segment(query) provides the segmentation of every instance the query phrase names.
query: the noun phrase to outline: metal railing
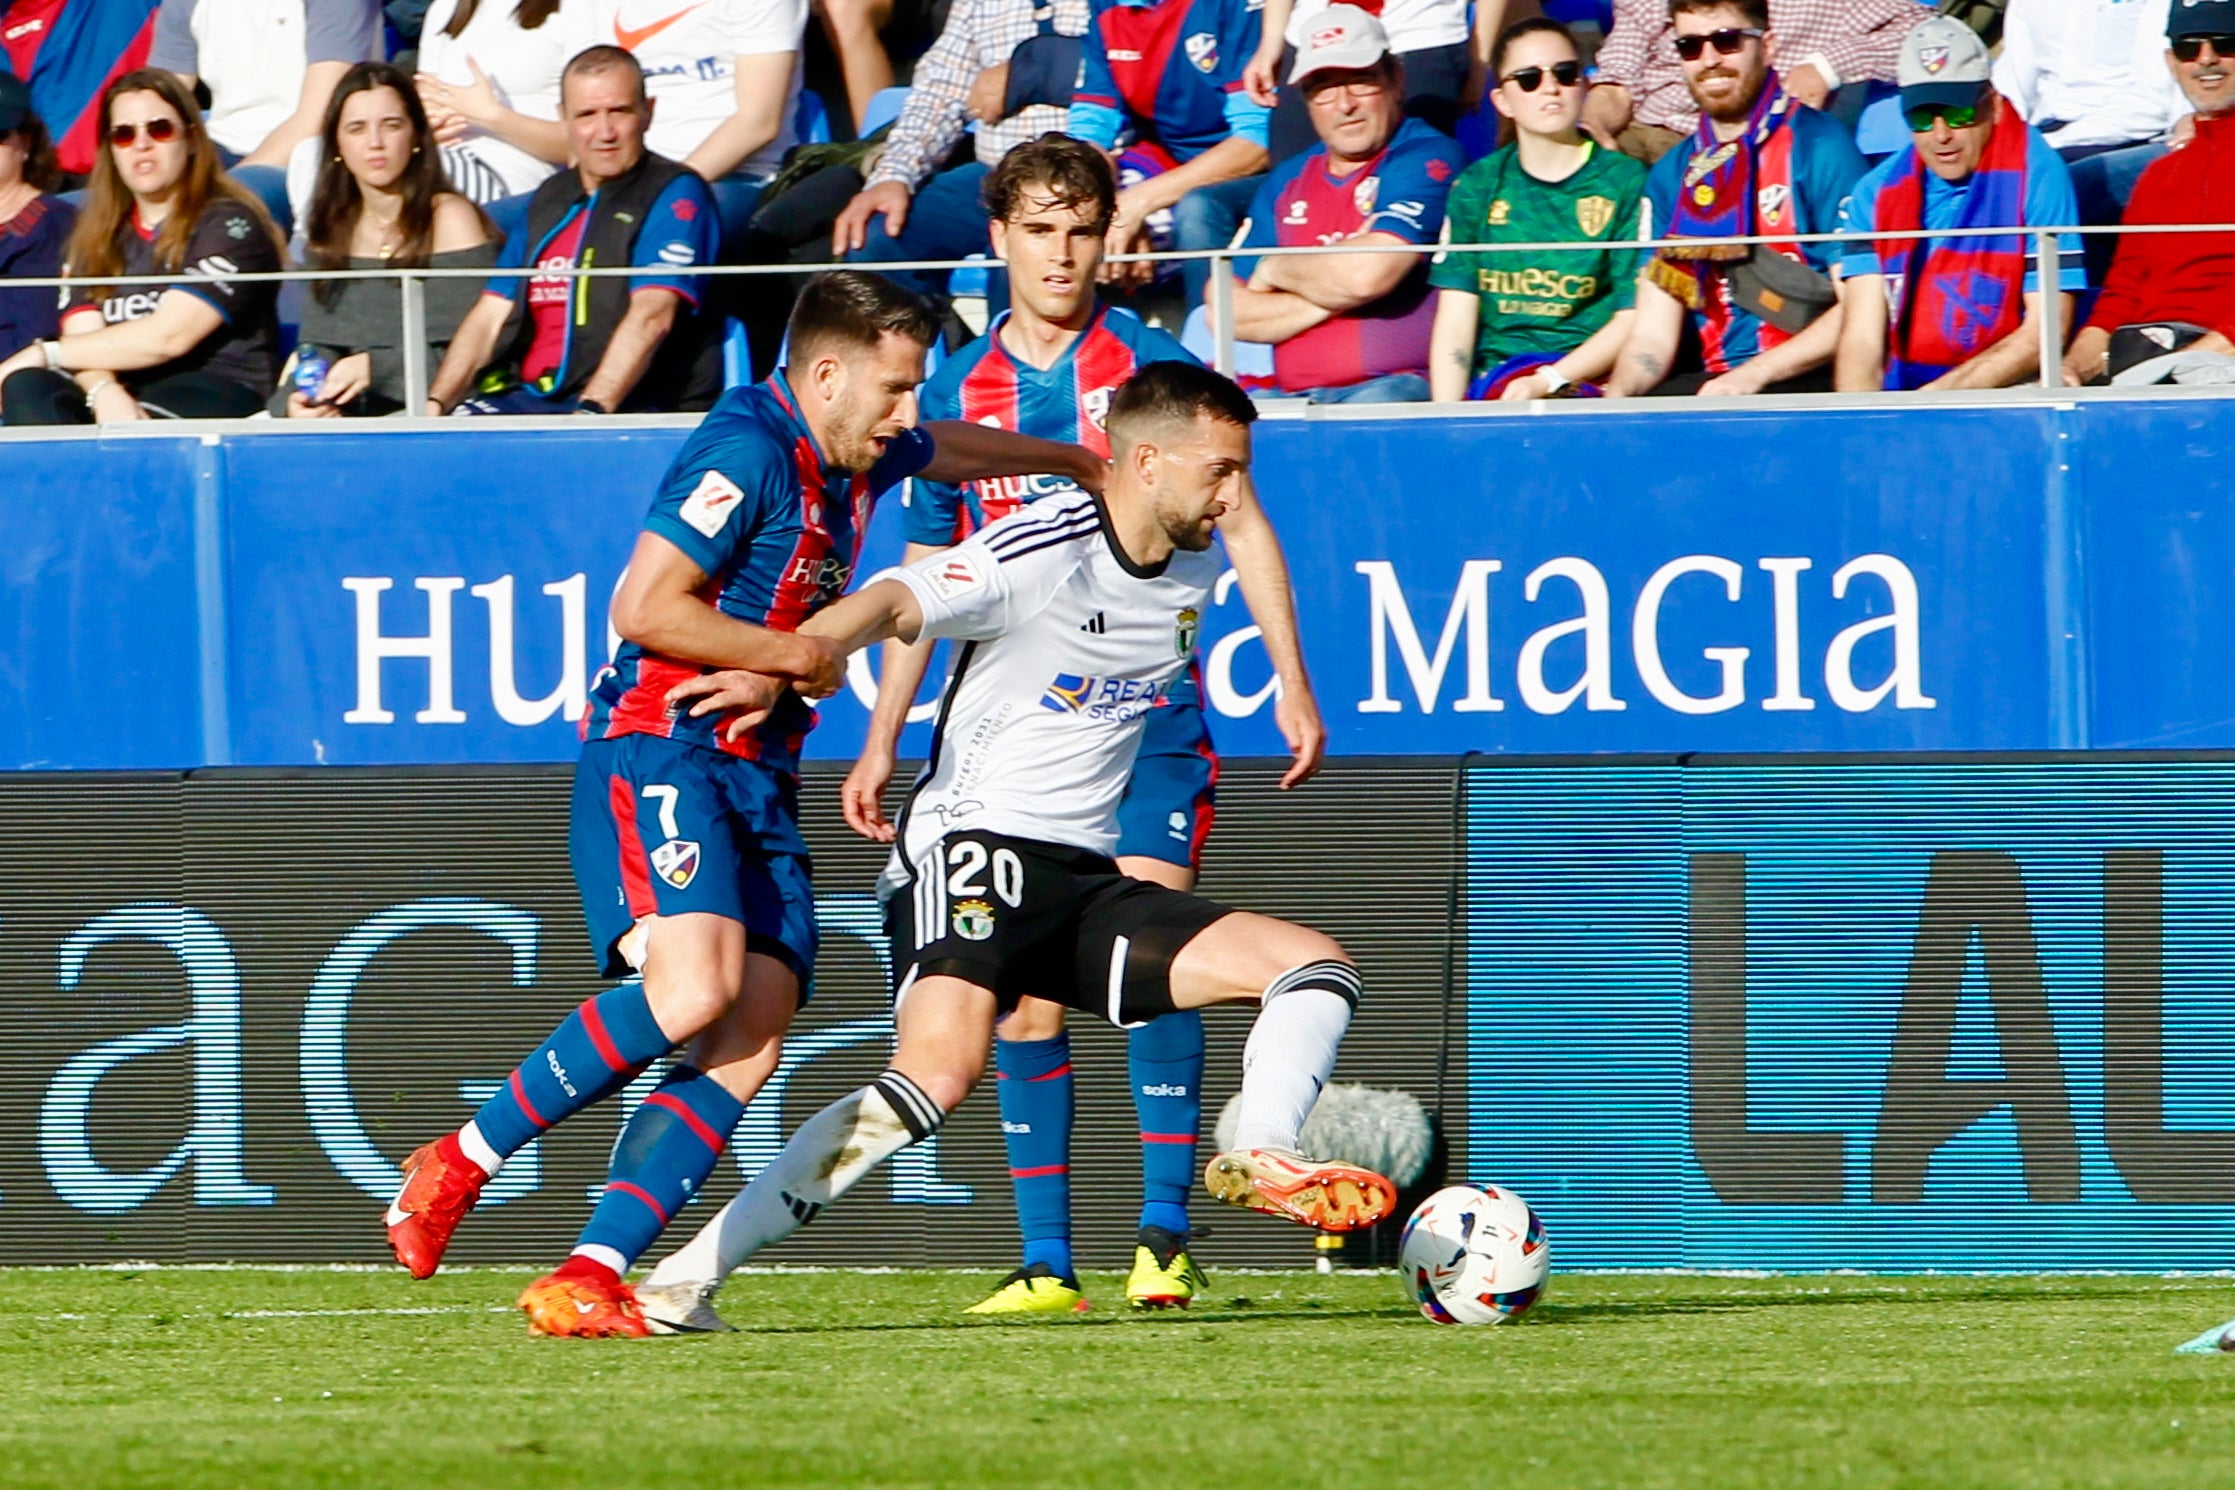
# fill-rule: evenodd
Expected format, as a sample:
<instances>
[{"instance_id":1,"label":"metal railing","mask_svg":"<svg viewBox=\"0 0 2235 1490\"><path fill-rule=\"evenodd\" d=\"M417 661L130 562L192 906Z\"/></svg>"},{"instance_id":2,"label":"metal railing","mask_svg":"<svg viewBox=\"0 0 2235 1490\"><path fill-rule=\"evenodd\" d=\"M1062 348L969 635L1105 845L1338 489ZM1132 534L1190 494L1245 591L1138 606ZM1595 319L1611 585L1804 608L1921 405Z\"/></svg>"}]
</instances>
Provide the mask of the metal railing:
<instances>
[{"instance_id":1,"label":"metal railing","mask_svg":"<svg viewBox=\"0 0 2235 1490\"><path fill-rule=\"evenodd\" d=\"M1231 264L1238 259L1368 254L1431 256L1561 252L1646 252L1672 247L1782 245L1873 243L2019 236L2033 239L2036 265L2047 266L2042 283L2055 284L2061 240L2092 235L2235 234L2235 224L2138 224L2132 225L1926 229L1855 234L1827 233L1746 236L1714 239L1590 240L1416 245L1398 244L1330 245L1180 250L1110 256L1106 263L1165 265L1208 259L1210 267L1208 315L1214 338L1214 367L1231 376L1236 366ZM876 272L975 269L991 274L1005 272L1002 260L979 258L818 265L780 264L670 266L544 267L494 271L482 268L302 269L207 276L228 283L286 283L311 281L392 280L399 281L406 411L424 409L432 370L426 365L425 286L429 280L474 279L641 277L648 273L685 278L802 278L837 267L857 267ZM2042 296L2039 386L2061 388L2065 341L2060 295ZM186 275L176 274L102 277L102 286L176 285ZM9 278L10 286L60 288L81 282L66 277Z\"/></svg>"}]
</instances>

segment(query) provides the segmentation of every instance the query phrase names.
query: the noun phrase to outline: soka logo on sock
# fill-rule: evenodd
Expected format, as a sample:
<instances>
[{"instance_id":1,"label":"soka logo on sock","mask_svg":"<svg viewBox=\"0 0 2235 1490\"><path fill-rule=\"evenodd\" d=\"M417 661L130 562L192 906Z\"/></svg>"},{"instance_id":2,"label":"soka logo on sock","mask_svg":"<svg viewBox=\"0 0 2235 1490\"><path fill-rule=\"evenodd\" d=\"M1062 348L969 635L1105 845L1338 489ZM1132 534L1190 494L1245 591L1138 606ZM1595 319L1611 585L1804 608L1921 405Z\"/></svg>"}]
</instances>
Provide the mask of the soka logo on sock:
<instances>
[{"instance_id":1,"label":"soka logo on sock","mask_svg":"<svg viewBox=\"0 0 2235 1490\"><path fill-rule=\"evenodd\" d=\"M569 1098L578 1098L578 1092L570 1080L564 1067L560 1062L554 1051L546 1049L545 1054L548 1067Z\"/></svg>"},{"instance_id":2,"label":"soka logo on sock","mask_svg":"<svg viewBox=\"0 0 2235 1490\"><path fill-rule=\"evenodd\" d=\"M677 889L687 888L694 878L701 861L700 845L695 841L675 839L662 844L650 854L651 865L664 880Z\"/></svg>"},{"instance_id":3,"label":"soka logo on sock","mask_svg":"<svg viewBox=\"0 0 2235 1490\"><path fill-rule=\"evenodd\" d=\"M1156 1097L1185 1097L1189 1094L1186 1085L1158 1083L1140 1087L1141 1095Z\"/></svg>"},{"instance_id":4,"label":"soka logo on sock","mask_svg":"<svg viewBox=\"0 0 2235 1490\"><path fill-rule=\"evenodd\" d=\"M1002 1129L1005 1134L1020 1135L1028 1135L1033 1131L1029 1123L1014 1122L1004 1119L1002 1123Z\"/></svg>"}]
</instances>

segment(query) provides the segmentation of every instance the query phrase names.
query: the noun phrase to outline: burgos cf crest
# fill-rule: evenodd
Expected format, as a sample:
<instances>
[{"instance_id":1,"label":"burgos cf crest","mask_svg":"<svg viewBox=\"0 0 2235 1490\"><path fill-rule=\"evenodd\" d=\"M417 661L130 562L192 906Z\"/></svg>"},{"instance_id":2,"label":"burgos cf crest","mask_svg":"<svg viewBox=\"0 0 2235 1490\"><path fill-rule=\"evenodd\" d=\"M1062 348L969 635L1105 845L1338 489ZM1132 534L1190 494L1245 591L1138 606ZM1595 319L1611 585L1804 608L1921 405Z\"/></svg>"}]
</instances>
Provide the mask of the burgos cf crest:
<instances>
[{"instance_id":1,"label":"burgos cf crest","mask_svg":"<svg viewBox=\"0 0 2235 1490\"><path fill-rule=\"evenodd\" d=\"M1593 195L1579 198L1575 205L1576 218L1580 230L1585 238L1595 238L1611 223L1616 209L1616 203L1611 199L1603 196Z\"/></svg>"},{"instance_id":2,"label":"burgos cf crest","mask_svg":"<svg viewBox=\"0 0 2235 1490\"><path fill-rule=\"evenodd\" d=\"M1187 37L1184 46L1187 57L1203 73L1211 73L1217 67L1217 37L1211 33L1196 33Z\"/></svg>"},{"instance_id":3,"label":"burgos cf crest","mask_svg":"<svg viewBox=\"0 0 2235 1490\"><path fill-rule=\"evenodd\" d=\"M1200 626L1199 612L1191 607L1180 611L1176 617L1174 638L1177 655L1183 658L1191 657L1196 647Z\"/></svg>"},{"instance_id":4,"label":"burgos cf crest","mask_svg":"<svg viewBox=\"0 0 2235 1490\"><path fill-rule=\"evenodd\" d=\"M954 907L951 917L951 925L955 934L969 941L983 941L992 935L995 920L993 906L984 900L972 899L960 902Z\"/></svg>"},{"instance_id":5,"label":"burgos cf crest","mask_svg":"<svg viewBox=\"0 0 2235 1490\"><path fill-rule=\"evenodd\" d=\"M694 841L676 839L663 843L650 854L650 863L662 879L678 890L687 888L694 878L701 862L700 845Z\"/></svg>"}]
</instances>

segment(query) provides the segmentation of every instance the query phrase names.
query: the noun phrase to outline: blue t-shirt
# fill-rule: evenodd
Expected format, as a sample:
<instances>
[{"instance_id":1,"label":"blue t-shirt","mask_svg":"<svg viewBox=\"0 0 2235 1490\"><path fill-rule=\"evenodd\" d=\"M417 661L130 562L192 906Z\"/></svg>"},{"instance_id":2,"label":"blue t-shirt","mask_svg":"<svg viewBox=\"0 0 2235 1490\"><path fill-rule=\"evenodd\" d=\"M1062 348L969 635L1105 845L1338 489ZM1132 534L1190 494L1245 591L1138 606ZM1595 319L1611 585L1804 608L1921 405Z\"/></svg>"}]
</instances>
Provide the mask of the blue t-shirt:
<instances>
[{"instance_id":1,"label":"blue t-shirt","mask_svg":"<svg viewBox=\"0 0 2235 1490\"><path fill-rule=\"evenodd\" d=\"M1808 107L1795 107L1788 128L1793 136L1791 203L1763 201L1757 207L1761 233L1818 234L1836 232L1843 203L1868 167L1847 129L1830 116ZM1666 237L1688 166L1696 152L1696 141L1686 141L1660 158L1647 179L1649 213L1646 238ZM1721 340L1721 371L1748 362L1762 350L1761 320L1732 304ZM1813 243L1799 246L1810 265L1828 276L1841 256L1841 244ZM1695 323L1706 319L1694 311Z\"/></svg>"},{"instance_id":2,"label":"blue t-shirt","mask_svg":"<svg viewBox=\"0 0 2235 1490\"><path fill-rule=\"evenodd\" d=\"M1252 100L1242 87L1241 74L1260 43L1260 0L1093 0L1079 83L1067 124L1071 135L1106 149L1114 147L1123 128L1130 123L1139 139L1160 146L1182 164L1232 135L1263 145L1268 142L1270 110Z\"/></svg>"},{"instance_id":3,"label":"blue t-shirt","mask_svg":"<svg viewBox=\"0 0 2235 1490\"><path fill-rule=\"evenodd\" d=\"M643 528L675 545L710 577L713 604L727 616L789 632L843 593L851 577L875 498L926 467L935 452L931 437L919 427L902 433L866 473L829 470L781 371L764 383L730 391L707 415L668 469ZM736 742L720 738L721 716L693 718L666 705L665 693L677 683L710 670L624 642L595 683L583 729L585 740L639 733L686 741L794 773L815 711L788 692L764 724Z\"/></svg>"},{"instance_id":4,"label":"blue t-shirt","mask_svg":"<svg viewBox=\"0 0 2235 1490\"><path fill-rule=\"evenodd\" d=\"M0 361L35 341L55 338L59 333L59 309L63 298L54 287L17 286L9 282L15 279L48 278L60 276L65 242L76 220L76 209L53 195L41 194L9 221L0 224Z\"/></svg>"},{"instance_id":5,"label":"blue t-shirt","mask_svg":"<svg viewBox=\"0 0 2235 1490\"><path fill-rule=\"evenodd\" d=\"M2028 133L2025 190L2022 214L2024 226L2067 227L2080 221L2069 168L2038 131L2025 124ZM1900 171L1910 152L1897 152L1871 168L1855 186L1841 216L1839 232L1867 234L1873 231L1878 194ZM1928 170L1921 170L1924 230L1956 227L1969 180L1962 185L1950 184ZM1841 245L1840 273L1847 277L1880 273L1896 280L1906 271L1909 241L1890 246L1896 253L1890 261L1879 253L1876 243L1866 240ZM2061 290L2077 293L2087 289L2082 242L2076 235L2064 235L2059 242L2058 281ZM2039 290L2038 239L2025 238L2026 271L2021 292L2031 293ZM1981 240L1928 239L1934 247Z\"/></svg>"}]
</instances>

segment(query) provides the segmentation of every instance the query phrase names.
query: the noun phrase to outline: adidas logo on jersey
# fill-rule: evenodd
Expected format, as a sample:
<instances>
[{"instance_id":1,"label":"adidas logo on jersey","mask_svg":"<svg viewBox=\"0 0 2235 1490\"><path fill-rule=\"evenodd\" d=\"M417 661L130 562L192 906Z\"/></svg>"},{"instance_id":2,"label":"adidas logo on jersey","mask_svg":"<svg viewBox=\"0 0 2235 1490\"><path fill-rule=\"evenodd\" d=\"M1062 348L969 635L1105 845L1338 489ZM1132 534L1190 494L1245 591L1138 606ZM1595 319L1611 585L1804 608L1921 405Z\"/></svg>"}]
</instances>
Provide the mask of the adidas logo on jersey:
<instances>
[{"instance_id":1,"label":"adidas logo on jersey","mask_svg":"<svg viewBox=\"0 0 2235 1490\"><path fill-rule=\"evenodd\" d=\"M1080 625L1079 630L1090 634L1101 635L1106 633L1106 621L1104 612L1097 611L1090 619Z\"/></svg>"}]
</instances>

